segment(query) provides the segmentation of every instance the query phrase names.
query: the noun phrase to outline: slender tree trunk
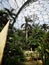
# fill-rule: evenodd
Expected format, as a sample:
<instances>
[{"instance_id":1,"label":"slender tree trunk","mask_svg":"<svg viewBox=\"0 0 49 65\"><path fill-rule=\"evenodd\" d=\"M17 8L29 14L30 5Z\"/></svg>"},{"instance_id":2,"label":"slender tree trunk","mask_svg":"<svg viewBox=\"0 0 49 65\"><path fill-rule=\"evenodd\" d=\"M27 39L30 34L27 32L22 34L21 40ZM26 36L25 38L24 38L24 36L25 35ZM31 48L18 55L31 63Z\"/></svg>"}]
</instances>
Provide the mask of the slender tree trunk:
<instances>
[{"instance_id":1,"label":"slender tree trunk","mask_svg":"<svg viewBox=\"0 0 49 65\"><path fill-rule=\"evenodd\" d=\"M28 31L26 29L26 42L27 44L28 36Z\"/></svg>"}]
</instances>

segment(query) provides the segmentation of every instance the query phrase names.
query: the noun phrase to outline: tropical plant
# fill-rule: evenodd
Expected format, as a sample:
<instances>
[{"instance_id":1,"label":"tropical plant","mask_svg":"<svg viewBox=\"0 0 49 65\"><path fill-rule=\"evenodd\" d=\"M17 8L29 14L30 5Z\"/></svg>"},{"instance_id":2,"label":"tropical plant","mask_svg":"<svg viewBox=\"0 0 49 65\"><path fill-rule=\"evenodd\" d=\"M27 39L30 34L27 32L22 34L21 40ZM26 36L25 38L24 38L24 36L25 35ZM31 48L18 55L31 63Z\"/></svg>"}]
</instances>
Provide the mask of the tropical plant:
<instances>
[{"instance_id":1,"label":"tropical plant","mask_svg":"<svg viewBox=\"0 0 49 65\"><path fill-rule=\"evenodd\" d=\"M46 32L49 27L48 24L46 24L44 23L41 28L45 30Z\"/></svg>"},{"instance_id":2,"label":"tropical plant","mask_svg":"<svg viewBox=\"0 0 49 65\"><path fill-rule=\"evenodd\" d=\"M5 11L1 10L0 11L0 32L2 29L8 21L9 19L8 15Z\"/></svg>"},{"instance_id":3,"label":"tropical plant","mask_svg":"<svg viewBox=\"0 0 49 65\"><path fill-rule=\"evenodd\" d=\"M17 41L15 35L16 30L13 26L12 28L11 22L9 28L8 33L7 40L6 44L3 55L2 64L3 65L15 65L13 64L17 65L18 62L19 64L19 62L24 60L24 58L22 48L21 50L19 45L17 45ZM0 17L0 22L1 26L0 24L0 30L2 30L2 29L5 25L7 23L8 19L7 13L4 11L0 11L1 13L0 12L1 16L0 14L1 19ZM18 41L18 43L19 43L19 42Z\"/></svg>"},{"instance_id":4,"label":"tropical plant","mask_svg":"<svg viewBox=\"0 0 49 65\"><path fill-rule=\"evenodd\" d=\"M28 4L29 4L33 2L36 2L38 0L28 0L26 1L25 1L19 9L17 13L13 13L14 10L16 10L12 8L11 5L8 5L13 9L9 10L11 9L4 8L8 13L11 17L12 15L13 20L12 25L13 26L16 21L17 18L20 13L25 7L26 6L27 8ZM14 0L17 6L20 4L17 5L17 2L18 1ZM9 3L7 4L10 4L9 1L7 0L4 0ZM2 2L4 1L0 1ZM1 3L1 4L2 4L3 3ZM18 8L17 7L17 9L18 9Z\"/></svg>"},{"instance_id":5,"label":"tropical plant","mask_svg":"<svg viewBox=\"0 0 49 65\"><path fill-rule=\"evenodd\" d=\"M34 24L32 28L32 32L30 36L29 37L28 42L29 40L29 44L32 50L32 47L34 51L35 49L38 45L39 41L39 37L40 37L39 33L41 30L40 26L38 25L40 24Z\"/></svg>"},{"instance_id":6,"label":"tropical plant","mask_svg":"<svg viewBox=\"0 0 49 65\"><path fill-rule=\"evenodd\" d=\"M27 44L28 36L29 29L33 28L32 27L28 22L32 22L33 21L29 18L25 17L25 22L27 23L22 24L21 27L21 29L24 25L24 28L26 36L26 42Z\"/></svg>"}]
</instances>

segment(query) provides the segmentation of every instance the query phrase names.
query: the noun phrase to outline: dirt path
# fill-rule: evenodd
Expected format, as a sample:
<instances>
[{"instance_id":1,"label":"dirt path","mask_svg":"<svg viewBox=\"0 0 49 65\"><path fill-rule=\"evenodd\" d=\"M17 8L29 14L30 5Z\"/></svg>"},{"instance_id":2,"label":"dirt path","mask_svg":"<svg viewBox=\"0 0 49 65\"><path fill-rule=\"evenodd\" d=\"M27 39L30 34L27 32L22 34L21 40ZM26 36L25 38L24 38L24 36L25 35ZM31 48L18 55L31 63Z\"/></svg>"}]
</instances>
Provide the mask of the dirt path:
<instances>
[{"instance_id":1,"label":"dirt path","mask_svg":"<svg viewBox=\"0 0 49 65\"><path fill-rule=\"evenodd\" d=\"M25 62L25 65L37 65L37 62L35 61L28 61L30 62Z\"/></svg>"},{"instance_id":2,"label":"dirt path","mask_svg":"<svg viewBox=\"0 0 49 65\"><path fill-rule=\"evenodd\" d=\"M27 61L22 63L25 65L42 65L42 63L41 63L38 61L39 62L35 61Z\"/></svg>"}]
</instances>

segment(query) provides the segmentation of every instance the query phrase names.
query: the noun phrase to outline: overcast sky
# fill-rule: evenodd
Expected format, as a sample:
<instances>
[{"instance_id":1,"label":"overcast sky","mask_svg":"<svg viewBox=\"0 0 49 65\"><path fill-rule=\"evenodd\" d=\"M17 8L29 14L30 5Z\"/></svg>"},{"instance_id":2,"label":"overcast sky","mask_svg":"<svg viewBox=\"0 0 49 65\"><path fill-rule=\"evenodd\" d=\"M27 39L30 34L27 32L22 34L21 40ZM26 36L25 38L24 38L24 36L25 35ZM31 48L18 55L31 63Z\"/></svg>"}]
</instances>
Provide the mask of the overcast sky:
<instances>
[{"instance_id":1,"label":"overcast sky","mask_svg":"<svg viewBox=\"0 0 49 65\"><path fill-rule=\"evenodd\" d=\"M24 16L33 16L33 14L36 14L39 19L40 20L36 20L35 23L41 22L40 23L40 24L45 23L43 22L48 23L49 23L49 0L39 0L35 2L30 4L29 3L29 7L28 5L25 9L23 9L19 15L17 20L14 26L18 28L20 28L22 23L26 22L25 21ZM14 12L17 12L22 5L26 0L16 0L18 5L17 6L14 0L9 0L11 7L12 7L17 10ZM6 2L4 1L6 0L4 0L3 5L4 3L4 7L9 8L10 8L9 4ZM7 4L8 4L8 5L7 6ZM0 7L1 7L1 6L0 5ZM17 7L18 7L18 8L17 9ZM32 18L33 20L33 17ZM36 17L35 16L35 18L36 18Z\"/></svg>"}]
</instances>

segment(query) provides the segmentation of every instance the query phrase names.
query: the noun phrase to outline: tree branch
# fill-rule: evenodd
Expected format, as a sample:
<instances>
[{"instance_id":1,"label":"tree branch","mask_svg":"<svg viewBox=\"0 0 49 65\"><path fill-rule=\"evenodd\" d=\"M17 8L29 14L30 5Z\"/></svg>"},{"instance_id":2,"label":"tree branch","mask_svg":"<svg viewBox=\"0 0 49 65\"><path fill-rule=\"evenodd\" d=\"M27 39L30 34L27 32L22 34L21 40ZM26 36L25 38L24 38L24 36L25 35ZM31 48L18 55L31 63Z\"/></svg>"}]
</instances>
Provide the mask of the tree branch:
<instances>
[{"instance_id":1,"label":"tree branch","mask_svg":"<svg viewBox=\"0 0 49 65\"><path fill-rule=\"evenodd\" d=\"M36 0L27 0L21 7L17 13L12 24L12 27L16 21L16 17L17 18L19 14L25 6L33 1L34 2L38 1Z\"/></svg>"}]
</instances>

